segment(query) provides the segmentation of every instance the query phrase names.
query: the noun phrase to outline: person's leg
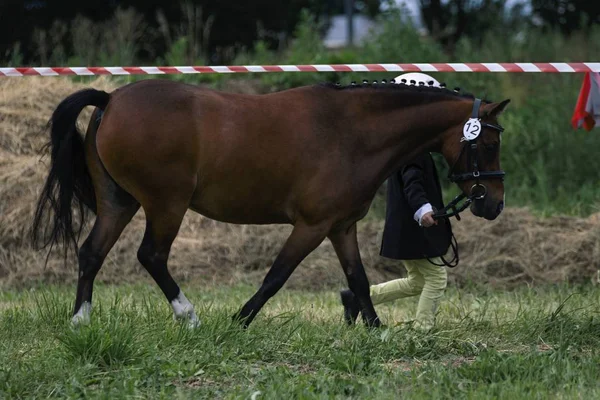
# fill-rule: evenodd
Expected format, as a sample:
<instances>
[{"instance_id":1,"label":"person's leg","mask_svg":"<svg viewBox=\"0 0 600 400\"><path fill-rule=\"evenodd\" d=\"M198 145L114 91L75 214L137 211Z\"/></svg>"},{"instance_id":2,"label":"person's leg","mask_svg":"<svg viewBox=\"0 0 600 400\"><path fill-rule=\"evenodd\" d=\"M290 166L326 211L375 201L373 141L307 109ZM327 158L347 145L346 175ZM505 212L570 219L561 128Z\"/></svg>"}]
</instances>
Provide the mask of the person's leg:
<instances>
[{"instance_id":1,"label":"person's leg","mask_svg":"<svg viewBox=\"0 0 600 400\"><path fill-rule=\"evenodd\" d=\"M370 286L370 294L373 304L379 304L395 300L401 298L419 295L423 288L425 281L423 276L419 268L421 260L404 260L403 263L408 273L406 278L398 279Z\"/></svg>"},{"instance_id":2,"label":"person's leg","mask_svg":"<svg viewBox=\"0 0 600 400\"><path fill-rule=\"evenodd\" d=\"M414 266L419 270L424 279L424 283L417 308L416 321L416 327L427 330L431 329L435 323L435 317L442 297L447 286L447 273L446 268L434 265L430 263L425 259L420 260L415 260ZM441 263L441 259L437 258L432 260L437 263Z\"/></svg>"}]
</instances>

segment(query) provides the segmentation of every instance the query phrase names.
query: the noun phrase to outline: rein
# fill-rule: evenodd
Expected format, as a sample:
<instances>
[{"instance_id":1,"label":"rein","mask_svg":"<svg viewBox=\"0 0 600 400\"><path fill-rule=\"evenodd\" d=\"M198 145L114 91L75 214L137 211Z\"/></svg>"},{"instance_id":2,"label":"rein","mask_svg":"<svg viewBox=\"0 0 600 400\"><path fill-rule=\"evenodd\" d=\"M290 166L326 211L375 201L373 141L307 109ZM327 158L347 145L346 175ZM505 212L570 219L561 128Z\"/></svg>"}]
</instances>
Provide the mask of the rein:
<instances>
[{"instance_id":1,"label":"rein","mask_svg":"<svg viewBox=\"0 0 600 400\"><path fill-rule=\"evenodd\" d=\"M465 136L460 140L464 143L458 156L452 165L447 177L453 183L475 180L475 184L471 188L469 196L463 193L458 195L444 207L433 214L433 219L438 219L454 217L460 221L461 219L459 214L469 207L473 201L483 199L487 193L487 187L480 182L481 179L504 179L505 172L501 170L495 171L480 171L477 163L478 147L477 140L482 132L478 132L479 134L473 139L469 139ZM459 264L458 244L454 234L452 232L450 245L454 254L453 258L449 262L441 255L442 264L432 261L428 256L427 258L430 263L437 266L447 266L451 268L455 267ZM471 118L477 120L481 128L486 127L502 132L504 129L498 125L481 122L479 116L479 111L481 103L481 99L476 98L474 102ZM457 174L453 172L462 156L467 151L467 165L471 165L471 172Z\"/></svg>"}]
</instances>

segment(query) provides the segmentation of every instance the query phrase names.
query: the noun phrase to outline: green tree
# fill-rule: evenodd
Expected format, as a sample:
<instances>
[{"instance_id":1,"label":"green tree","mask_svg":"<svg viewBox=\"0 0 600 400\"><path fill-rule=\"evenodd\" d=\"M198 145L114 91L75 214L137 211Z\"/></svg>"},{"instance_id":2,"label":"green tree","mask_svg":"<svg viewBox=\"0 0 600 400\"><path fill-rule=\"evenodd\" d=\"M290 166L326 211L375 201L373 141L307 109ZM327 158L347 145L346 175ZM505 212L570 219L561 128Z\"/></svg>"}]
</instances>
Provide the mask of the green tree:
<instances>
[{"instance_id":1,"label":"green tree","mask_svg":"<svg viewBox=\"0 0 600 400\"><path fill-rule=\"evenodd\" d=\"M462 37L468 37L479 44L490 30L508 26L515 15L508 12L504 0L419 0L423 24L432 38L442 44L450 54L454 52L456 45Z\"/></svg>"},{"instance_id":2,"label":"green tree","mask_svg":"<svg viewBox=\"0 0 600 400\"><path fill-rule=\"evenodd\" d=\"M592 0L531 0L532 9L534 16L540 20L545 27L557 28L566 35L582 29L587 30L591 29L594 25L600 24L600 2Z\"/></svg>"}]
</instances>

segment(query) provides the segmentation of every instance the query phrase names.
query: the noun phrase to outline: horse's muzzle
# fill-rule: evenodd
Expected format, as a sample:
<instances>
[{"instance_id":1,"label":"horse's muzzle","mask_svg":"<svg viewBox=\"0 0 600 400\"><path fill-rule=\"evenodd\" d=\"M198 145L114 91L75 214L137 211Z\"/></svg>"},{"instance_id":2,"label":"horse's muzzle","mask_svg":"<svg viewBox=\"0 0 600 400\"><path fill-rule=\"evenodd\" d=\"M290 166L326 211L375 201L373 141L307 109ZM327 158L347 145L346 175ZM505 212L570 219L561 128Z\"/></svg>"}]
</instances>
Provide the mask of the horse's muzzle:
<instances>
[{"instance_id":1,"label":"horse's muzzle","mask_svg":"<svg viewBox=\"0 0 600 400\"><path fill-rule=\"evenodd\" d=\"M504 201L497 202L488 197L484 197L486 198L474 200L471 206L471 211L475 216L483 218L487 220L494 220L500 215L504 208Z\"/></svg>"}]
</instances>

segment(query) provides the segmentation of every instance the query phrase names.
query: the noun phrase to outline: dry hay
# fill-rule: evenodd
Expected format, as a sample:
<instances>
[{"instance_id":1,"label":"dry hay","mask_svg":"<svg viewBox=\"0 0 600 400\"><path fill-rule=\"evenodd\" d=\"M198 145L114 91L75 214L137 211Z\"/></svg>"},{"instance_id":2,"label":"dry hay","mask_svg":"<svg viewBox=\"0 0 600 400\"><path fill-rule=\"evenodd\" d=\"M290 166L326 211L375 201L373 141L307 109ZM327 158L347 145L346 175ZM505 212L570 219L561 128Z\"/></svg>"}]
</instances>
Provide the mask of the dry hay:
<instances>
[{"instance_id":1,"label":"dry hay","mask_svg":"<svg viewBox=\"0 0 600 400\"><path fill-rule=\"evenodd\" d=\"M37 150L48 140L44 127L55 106L67 95L85 86L64 78L9 78L0 80L0 285L18 286L49 282L74 282L77 276L75 259L71 258L65 267L58 252L53 253L44 268L45 252L32 251L27 242L34 205L46 175L48 156L41 160ZM508 208L497 221L488 222L467 213L461 222L452 221L460 247L461 263L457 268L449 270L451 279L456 284L475 283L509 287L526 283L585 282L598 281L600 232L600 215L588 218L556 217L543 219L534 216L525 209ZM170 260L170 269L177 280L226 284L242 282L259 283L292 228L288 226L243 226L218 223L189 211L174 245ZM144 229L143 214L141 210L125 231L109 256L97 280L107 282L151 282L137 261L136 254ZM344 285L343 275L331 244L326 240L295 272L287 286L298 288L337 288ZM402 276L404 269L378 255L383 221L368 220L359 223L359 239L362 253L371 282ZM99 79L88 85L107 90L115 86L109 79ZM82 120L89 116L88 109Z\"/></svg>"}]
</instances>

